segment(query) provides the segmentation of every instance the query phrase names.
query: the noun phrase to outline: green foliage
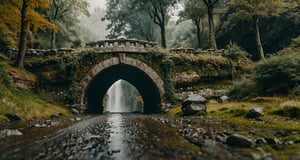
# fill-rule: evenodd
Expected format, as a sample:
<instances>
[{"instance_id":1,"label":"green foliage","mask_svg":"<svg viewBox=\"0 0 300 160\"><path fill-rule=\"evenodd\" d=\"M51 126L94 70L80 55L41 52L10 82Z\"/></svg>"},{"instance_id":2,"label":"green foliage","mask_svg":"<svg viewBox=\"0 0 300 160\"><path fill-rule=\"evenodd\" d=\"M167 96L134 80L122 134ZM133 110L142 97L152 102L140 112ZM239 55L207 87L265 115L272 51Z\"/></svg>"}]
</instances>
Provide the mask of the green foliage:
<instances>
[{"instance_id":1,"label":"green foliage","mask_svg":"<svg viewBox=\"0 0 300 160\"><path fill-rule=\"evenodd\" d=\"M289 54L285 54L277 56L272 57L266 61L260 62L254 69L254 79L259 93L264 95L285 94L289 93L292 89L297 87L300 83L300 58L298 54L299 53L293 53Z\"/></svg>"},{"instance_id":2,"label":"green foliage","mask_svg":"<svg viewBox=\"0 0 300 160\"><path fill-rule=\"evenodd\" d=\"M225 53L225 57L226 56L232 59L236 59L235 60L239 58L244 58L248 56L248 54L245 50L240 47L235 43L230 42L226 47Z\"/></svg>"},{"instance_id":3,"label":"green foliage","mask_svg":"<svg viewBox=\"0 0 300 160\"><path fill-rule=\"evenodd\" d=\"M285 117L294 118L300 119L300 108L292 106L289 106L285 107L281 109L279 109L271 113L273 114Z\"/></svg>"},{"instance_id":4,"label":"green foliage","mask_svg":"<svg viewBox=\"0 0 300 160\"><path fill-rule=\"evenodd\" d=\"M151 18L146 10L139 8L135 8L134 5L133 0L119 0L117 1L108 1L107 6L106 14L103 20L108 20L109 24L107 25L107 29L111 31L107 37L108 38L117 38L121 36L125 36L129 38L134 38L151 41L156 41L157 27L152 21Z\"/></svg>"},{"instance_id":5,"label":"green foliage","mask_svg":"<svg viewBox=\"0 0 300 160\"><path fill-rule=\"evenodd\" d=\"M5 65L7 65L8 60L4 55L0 53L0 84L4 85L3 86L3 87L12 88L10 89L15 89L15 86L13 81L11 77L12 76L10 76L6 73L4 69ZM1 98L1 94L0 96Z\"/></svg>"},{"instance_id":6,"label":"green foliage","mask_svg":"<svg viewBox=\"0 0 300 160\"><path fill-rule=\"evenodd\" d=\"M296 87L292 89L292 94L295 96L300 96L300 85L296 86Z\"/></svg>"},{"instance_id":7,"label":"green foliage","mask_svg":"<svg viewBox=\"0 0 300 160\"><path fill-rule=\"evenodd\" d=\"M242 19L251 20L254 18L260 18L269 16L274 15L278 15L283 11L285 4L283 1L279 0L271 0L273 1L267 0L254 1L236 0L231 0L229 4L234 10L234 11L232 16L236 17L238 19Z\"/></svg>"},{"instance_id":8,"label":"green foliage","mask_svg":"<svg viewBox=\"0 0 300 160\"><path fill-rule=\"evenodd\" d=\"M152 1L144 0L118 0L114 1L109 1L107 5L107 12L104 19L111 21L106 28L110 30L109 38L116 38L120 36L125 36L133 38L142 38L147 40L151 40L155 37L157 32L156 28L160 29L161 36L161 40L162 46L166 47L166 26L169 20L170 16L169 14L171 10L177 2L177 0L150 0Z\"/></svg>"},{"instance_id":9,"label":"green foliage","mask_svg":"<svg viewBox=\"0 0 300 160\"><path fill-rule=\"evenodd\" d=\"M296 37L298 38L293 39L291 44L290 47L295 48L300 48L300 36Z\"/></svg>"},{"instance_id":10,"label":"green foliage","mask_svg":"<svg viewBox=\"0 0 300 160\"><path fill-rule=\"evenodd\" d=\"M254 81L250 79L251 80L247 79L245 79L235 84L233 89L230 91L229 96L233 99L241 100L247 98L248 98L249 95L254 94L255 94L255 90L256 88Z\"/></svg>"},{"instance_id":11,"label":"green foliage","mask_svg":"<svg viewBox=\"0 0 300 160\"><path fill-rule=\"evenodd\" d=\"M7 73L6 69L10 67L7 58L0 53L0 117L8 113L18 114L23 116L29 119L36 117L48 117L54 114L62 113L66 115L70 113L64 108L56 104L49 100L49 97L43 99L43 98L35 94L31 90L21 89L17 88L11 76ZM23 75L23 73L19 70L12 70L19 75ZM25 78L27 77L22 77Z\"/></svg>"},{"instance_id":12,"label":"green foliage","mask_svg":"<svg viewBox=\"0 0 300 160\"><path fill-rule=\"evenodd\" d=\"M165 99L168 101L174 101L175 99L175 91L174 86L172 80L172 69L174 65L174 63L171 59L165 58L162 63L161 67L163 71L164 75L163 80L164 78L165 86L165 90L166 94L165 95Z\"/></svg>"},{"instance_id":13,"label":"green foliage","mask_svg":"<svg viewBox=\"0 0 300 160\"><path fill-rule=\"evenodd\" d=\"M251 75L252 79L244 80L236 84L230 94L234 99L239 99L248 98L254 96L286 95L288 94L299 95L300 75L300 58L298 54L299 49L293 48L294 49L289 49L282 51L280 55L274 56L264 61L259 62L254 69Z\"/></svg>"},{"instance_id":14,"label":"green foliage","mask_svg":"<svg viewBox=\"0 0 300 160\"><path fill-rule=\"evenodd\" d=\"M205 17L207 11L205 7L204 6L203 1L195 0L185 0L183 6L184 6L184 10L180 12L179 13L179 17L180 17L177 22L178 23L180 23L186 20L192 20L193 24L195 25L197 37L198 42L197 47L201 48L203 46L201 43L201 24L203 24L202 21Z\"/></svg>"},{"instance_id":15,"label":"green foliage","mask_svg":"<svg viewBox=\"0 0 300 160\"><path fill-rule=\"evenodd\" d=\"M229 113L230 113L235 117L239 117L243 116L248 112L244 109L233 109L235 110L230 110Z\"/></svg>"},{"instance_id":16,"label":"green foliage","mask_svg":"<svg viewBox=\"0 0 300 160\"><path fill-rule=\"evenodd\" d=\"M200 111L195 115L200 116L205 116L209 114L205 111Z\"/></svg>"},{"instance_id":17,"label":"green foliage","mask_svg":"<svg viewBox=\"0 0 300 160\"><path fill-rule=\"evenodd\" d=\"M167 115L178 116L183 116L183 113L181 107L182 109L181 105L180 105L176 106L176 107L171 109L166 113Z\"/></svg>"},{"instance_id":18,"label":"green foliage","mask_svg":"<svg viewBox=\"0 0 300 160\"><path fill-rule=\"evenodd\" d=\"M255 37L257 48L258 54L261 59L264 59L264 54L263 47L261 41L260 35L259 20L264 17L277 16L285 10L285 2L281 0L271 0L273 1L267 0L252 1L238 0L232 0L229 2L230 8L232 11L230 18L233 25L239 21L250 21L252 24L252 28L255 33Z\"/></svg>"}]
</instances>

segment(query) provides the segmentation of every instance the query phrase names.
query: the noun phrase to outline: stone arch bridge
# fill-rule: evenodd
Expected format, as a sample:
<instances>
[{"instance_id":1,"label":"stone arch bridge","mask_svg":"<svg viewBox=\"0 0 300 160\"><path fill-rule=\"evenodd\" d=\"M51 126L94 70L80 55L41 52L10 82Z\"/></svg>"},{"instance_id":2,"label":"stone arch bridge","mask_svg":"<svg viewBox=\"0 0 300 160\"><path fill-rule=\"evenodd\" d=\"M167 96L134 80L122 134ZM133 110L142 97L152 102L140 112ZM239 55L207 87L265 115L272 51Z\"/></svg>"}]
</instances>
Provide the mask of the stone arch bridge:
<instances>
[{"instance_id":1,"label":"stone arch bridge","mask_svg":"<svg viewBox=\"0 0 300 160\"><path fill-rule=\"evenodd\" d=\"M48 62L42 64L38 62L35 66L32 62L27 66L35 71L39 69L39 75L47 75L51 78L40 78L45 81L49 81L67 79L68 83L64 88L73 88L71 89L74 104L79 104L86 113L102 113L104 109L103 104L103 100L107 91L113 83L121 79L125 80L132 84L140 93L143 99L144 105L144 113L157 113L161 111L164 102L174 99L174 88L192 85L206 79L223 78L227 78L231 76L233 67L232 62L222 56L223 51L210 51L190 49L177 49L167 50L159 47L157 43L138 40L118 39L116 40L104 40L95 42L87 43L85 48L81 49L63 49L43 51L37 50L29 50L30 54L26 53L32 57L38 56L43 56L50 57ZM52 59L57 59L52 57L60 57L58 61L49 66ZM235 71L243 70L236 66ZM56 67L62 63L65 67ZM61 72L61 68L66 68ZM51 70L48 68L55 68Z\"/></svg>"},{"instance_id":2,"label":"stone arch bridge","mask_svg":"<svg viewBox=\"0 0 300 160\"><path fill-rule=\"evenodd\" d=\"M103 113L103 100L109 87L120 79L125 80L133 85L140 93L143 99L144 105L144 113L156 113L161 111L161 105L165 100L168 90L166 87L165 83L169 81L164 73L163 68L167 68L167 64L162 62L162 60L167 58L163 52L159 51L160 49L157 43L137 40L117 39L119 40L106 40L88 43L87 44L87 49L79 53L83 55L78 62L78 66L76 72L76 83L79 87L79 94L76 99L76 103L85 104L87 113Z\"/></svg>"}]
</instances>

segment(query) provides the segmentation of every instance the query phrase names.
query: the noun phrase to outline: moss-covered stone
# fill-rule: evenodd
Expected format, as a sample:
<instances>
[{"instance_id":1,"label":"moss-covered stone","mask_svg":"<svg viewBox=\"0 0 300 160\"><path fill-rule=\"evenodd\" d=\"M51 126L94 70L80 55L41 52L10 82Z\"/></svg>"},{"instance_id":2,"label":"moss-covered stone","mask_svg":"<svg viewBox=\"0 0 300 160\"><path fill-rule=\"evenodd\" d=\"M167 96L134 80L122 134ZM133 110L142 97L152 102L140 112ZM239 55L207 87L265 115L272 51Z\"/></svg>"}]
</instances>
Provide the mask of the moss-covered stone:
<instances>
[{"instance_id":1,"label":"moss-covered stone","mask_svg":"<svg viewBox=\"0 0 300 160\"><path fill-rule=\"evenodd\" d=\"M164 83L165 89L165 100L174 100L174 96L175 88L182 87L182 86L187 87L214 80L221 81L232 78L233 74L238 75L242 73L247 72L252 64L249 60L240 60L233 61L221 56L210 54L191 54L171 53L167 50L157 47L148 49L150 53L126 53L126 57L133 58L146 64L156 72L160 76ZM42 84L48 84L52 85L61 83L66 84L70 85L64 88L75 88L70 84L78 84L87 74L90 70L98 64L108 59L119 56L119 53L103 53L100 49L88 48L79 49L71 53L60 56L44 58L33 58L26 62L26 68L36 74ZM191 80L187 81L178 80L179 75L185 72L197 74L199 76Z\"/></svg>"}]
</instances>

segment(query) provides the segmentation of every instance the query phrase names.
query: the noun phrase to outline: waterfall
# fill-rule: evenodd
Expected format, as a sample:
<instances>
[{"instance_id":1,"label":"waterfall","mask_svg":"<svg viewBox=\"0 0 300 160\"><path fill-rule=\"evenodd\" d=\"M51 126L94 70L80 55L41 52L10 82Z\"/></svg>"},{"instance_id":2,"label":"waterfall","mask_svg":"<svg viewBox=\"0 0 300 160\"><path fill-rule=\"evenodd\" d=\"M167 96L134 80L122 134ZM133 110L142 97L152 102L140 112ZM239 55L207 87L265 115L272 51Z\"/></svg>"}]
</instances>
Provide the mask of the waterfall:
<instances>
[{"instance_id":1,"label":"waterfall","mask_svg":"<svg viewBox=\"0 0 300 160\"><path fill-rule=\"evenodd\" d=\"M141 105L141 102L137 102L137 98L139 94L140 95L136 88L126 81L122 80L118 80L111 86L107 92L108 98L106 102L106 111L109 112L142 112L143 108Z\"/></svg>"},{"instance_id":2,"label":"waterfall","mask_svg":"<svg viewBox=\"0 0 300 160\"><path fill-rule=\"evenodd\" d=\"M108 95L107 108L109 112L124 112L125 108L122 86L122 82L123 81L119 80L113 84L110 88L107 93Z\"/></svg>"}]
</instances>

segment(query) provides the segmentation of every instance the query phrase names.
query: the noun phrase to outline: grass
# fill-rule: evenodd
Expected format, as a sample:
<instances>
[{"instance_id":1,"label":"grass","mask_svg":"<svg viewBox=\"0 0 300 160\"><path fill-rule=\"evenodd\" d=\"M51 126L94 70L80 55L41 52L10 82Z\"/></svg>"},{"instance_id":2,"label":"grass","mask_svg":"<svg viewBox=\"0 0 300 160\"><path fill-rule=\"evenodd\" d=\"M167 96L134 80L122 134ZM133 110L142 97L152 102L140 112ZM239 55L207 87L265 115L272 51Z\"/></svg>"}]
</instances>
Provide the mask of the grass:
<instances>
[{"instance_id":1,"label":"grass","mask_svg":"<svg viewBox=\"0 0 300 160\"><path fill-rule=\"evenodd\" d=\"M181 105L179 105L174 108L170 109L170 111L165 114L169 115L173 115L182 116L183 114L182 110L181 109Z\"/></svg>"},{"instance_id":2,"label":"grass","mask_svg":"<svg viewBox=\"0 0 300 160\"><path fill-rule=\"evenodd\" d=\"M253 141L257 138L272 138L277 137L280 142L291 141L298 142L290 145L282 145L272 146L264 144L257 145L262 148L267 152L271 152L274 156L280 159L293 159L296 157L290 157L299 155L300 146L299 143L300 139L299 135L300 131L300 103L294 99L287 97L256 97L258 98L251 99L247 101L234 102L220 103L207 103L207 109L208 113L205 115L201 115L205 118L212 119L221 122L224 129L221 131L225 131L229 133L234 133L243 135L247 137L251 137ZM251 119L245 118L245 114L251 109L258 106L263 108L264 116L260 117L257 119ZM180 105L170 111L167 115L180 115ZM279 132L286 133L286 135L280 136L275 136ZM256 151L251 148L249 153L253 153ZM199 123L201 127L201 122L199 122ZM214 126L217 128L219 126Z\"/></svg>"},{"instance_id":3,"label":"grass","mask_svg":"<svg viewBox=\"0 0 300 160\"><path fill-rule=\"evenodd\" d=\"M23 69L19 69L12 67L8 64L8 60L0 54L0 85L0 119L7 119L4 115L9 113L12 114L18 114L22 116L27 119L47 117L51 116L51 115L60 113L65 115L69 115L70 111L65 107L50 100L44 101L40 96L33 93L28 89L22 89L18 88L13 81L12 77L8 73L12 72L23 79L30 81L36 81L36 76L29 72Z\"/></svg>"},{"instance_id":4,"label":"grass","mask_svg":"<svg viewBox=\"0 0 300 160\"><path fill-rule=\"evenodd\" d=\"M242 125L253 125L259 127L275 128L287 130L299 130L300 132L300 128L299 121L294 117L299 117L300 103L290 99L287 97L258 97L247 101L238 102L218 103L208 103L208 111L212 116L216 118L220 118L225 121ZM251 109L256 107L261 107L264 112L264 116L260 118L262 122L268 122L266 123L262 123L259 121L255 121L244 118L244 115ZM274 114L279 112L284 114ZM292 107L288 105L294 104ZM297 110L299 112L293 112Z\"/></svg>"}]
</instances>

